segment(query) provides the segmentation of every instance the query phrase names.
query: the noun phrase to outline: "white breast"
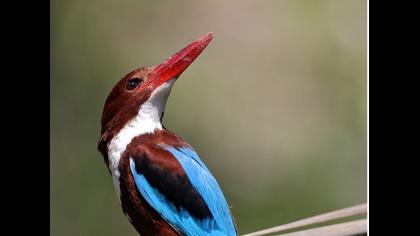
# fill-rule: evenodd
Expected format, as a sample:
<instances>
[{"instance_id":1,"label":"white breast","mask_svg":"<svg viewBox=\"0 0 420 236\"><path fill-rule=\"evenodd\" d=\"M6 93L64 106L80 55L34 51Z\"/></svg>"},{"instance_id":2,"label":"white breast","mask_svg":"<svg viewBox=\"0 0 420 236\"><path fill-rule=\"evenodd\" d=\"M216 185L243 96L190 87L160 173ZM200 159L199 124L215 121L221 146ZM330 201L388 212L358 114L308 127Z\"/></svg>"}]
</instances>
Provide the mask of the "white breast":
<instances>
[{"instance_id":1,"label":"white breast","mask_svg":"<svg viewBox=\"0 0 420 236\"><path fill-rule=\"evenodd\" d=\"M163 84L156 89L145 103L143 103L136 117L129 121L111 141L108 145L109 168L111 172L114 186L118 199L121 204L120 194L120 184L119 177L120 179L119 163L123 153L126 149L127 145L131 143L132 139L140 135L148 133L152 133L156 130L162 129L161 116L164 110L167 98L176 79L172 79Z\"/></svg>"}]
</instances>

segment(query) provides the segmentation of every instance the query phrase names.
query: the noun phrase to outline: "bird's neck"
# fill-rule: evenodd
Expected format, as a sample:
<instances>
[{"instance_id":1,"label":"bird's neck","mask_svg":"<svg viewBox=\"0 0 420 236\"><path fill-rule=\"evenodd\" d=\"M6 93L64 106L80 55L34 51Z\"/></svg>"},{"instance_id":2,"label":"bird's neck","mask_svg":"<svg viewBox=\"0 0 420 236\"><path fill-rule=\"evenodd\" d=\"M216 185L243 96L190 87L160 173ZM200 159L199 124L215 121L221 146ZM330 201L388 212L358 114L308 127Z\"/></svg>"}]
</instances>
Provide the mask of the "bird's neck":
<instances>
[{"instance_id":1,"label":"bird's neck","mask_svg":"<svg viewBox=\"0 0 420 236\"><path fill-rule=\"evenodd\" d=\"M127 146L132 140L134 138L146 134L150 134L163 129L162 123L162 119L167 99L175 79L171 79L173 80L168 81L157 88L145 102L141 106L138 111L137 115L127 122L123 127L112 139L108 145L108 155L111 160L112 155L115 159L117 165L121 156L121 155L125 150Z\"/></svg>"},{"instance_id":2,"label":"bird's neck","mask_svg":"<svg viewBox=\"0 0 420 236\"><path fill-rule=\"evenodd\" d=\"M122 154L125 150L127 146L135 137L146 134L150 134L163 129L161 121L163 109L155 104L149 102L145 102L141 107L139 111L137 116L132 119L113 137L108 146L108 156L110 160L110 166L113 165L117 166Z\"/></svg>"},{"instance_id":3,"label":"bird's neck","mask_svg":"<svg viewBox=\"0 0 420 236\"><path fill-rule=\"evenodd\" d=\"M122 156L127 147L132 141L136 137L148 134L152 134L163 129L162 120L163 114L168 96L175 80L176 79L172 79L163 84L153 91L149 98L142 104L136 116L129 120L107 143L107 161L108 167L113 177L117 192L119 196L119 188L118 181L120 173L119 172L119 163Z\"/></svg>"},{"instance_id":4,"label":"bird's neck","mask_svg":"<svg viewBox=\"0 0 420 236\"><path fill-rule=\"evenodd\" d=\"M140 109L136 117L130 120L111 140L108 145L107 149L108 167L112 175L117 194L119 200L120 198L119 179L120 175L119 168L119 163L125 150L135 137L140 136L146 134L150 134L163 129L161 121L162 115L161 107L157 106L154 104L146 102Z\"/></svg>"}]
</instances>

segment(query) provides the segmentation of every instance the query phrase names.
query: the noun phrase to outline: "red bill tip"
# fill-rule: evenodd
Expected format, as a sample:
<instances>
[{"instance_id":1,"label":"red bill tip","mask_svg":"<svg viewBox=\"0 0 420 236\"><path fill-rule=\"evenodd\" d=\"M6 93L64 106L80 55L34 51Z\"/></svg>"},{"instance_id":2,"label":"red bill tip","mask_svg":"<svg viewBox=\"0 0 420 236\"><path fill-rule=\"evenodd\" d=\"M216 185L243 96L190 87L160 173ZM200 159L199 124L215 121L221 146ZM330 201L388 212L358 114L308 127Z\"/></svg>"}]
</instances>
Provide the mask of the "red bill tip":
<instances>
[{"instance_id":1,"label":"red bill tip","mask_svg":"<svg viewBox=\"0 0 420 236\"><path fill-rule=\"evenodd\" d=\"M213 37L213 32L209 32L187 46L181 50L171 56L164 62L155 67L149 80L153 87L157 87L167 81L173 78L178 78L193 61L197 58L210 42Z\"/></svg>"}]
</instances>

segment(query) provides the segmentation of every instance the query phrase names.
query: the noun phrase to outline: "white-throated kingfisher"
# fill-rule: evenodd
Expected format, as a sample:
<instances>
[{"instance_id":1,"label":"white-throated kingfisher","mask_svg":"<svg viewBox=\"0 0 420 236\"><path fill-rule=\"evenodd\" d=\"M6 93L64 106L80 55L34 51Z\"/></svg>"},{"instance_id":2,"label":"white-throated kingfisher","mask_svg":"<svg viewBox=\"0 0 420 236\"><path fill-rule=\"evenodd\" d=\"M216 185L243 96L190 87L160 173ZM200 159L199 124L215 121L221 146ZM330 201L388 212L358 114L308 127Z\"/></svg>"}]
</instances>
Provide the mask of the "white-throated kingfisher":
<instances>
[{"instance_id":1,"label":"white-throated kingfisher","mask_svg":"<svg viewBox=\"0 0 420 236\"><path fill-rule=\"evenodd\" d=\"M145 67L132 71L124 77L114 86L105 103L101 122L102 126L98 149L102 154L109 171L112 177L114 186L123 211L137 231L143 236L154 235L222 236L237 236L237 230L227 202L216 180L191 146L179 136L165 128L162 123L165 105L173 85L180 75L199 55L213 38L213 33L208 33L170 57L164 62L156 66Z\"/></svg>"}]
</instances>

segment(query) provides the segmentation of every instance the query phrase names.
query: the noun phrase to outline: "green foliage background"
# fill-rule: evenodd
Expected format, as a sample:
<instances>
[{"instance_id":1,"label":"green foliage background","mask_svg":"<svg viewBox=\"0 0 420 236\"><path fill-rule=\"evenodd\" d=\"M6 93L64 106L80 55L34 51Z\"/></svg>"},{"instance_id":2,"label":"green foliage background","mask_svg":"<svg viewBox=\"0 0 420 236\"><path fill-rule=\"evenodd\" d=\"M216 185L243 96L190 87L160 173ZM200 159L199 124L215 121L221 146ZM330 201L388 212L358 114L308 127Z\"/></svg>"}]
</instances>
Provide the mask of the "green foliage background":
<instances>
[{"instance_id":1,"label":"green foliage background","mask_svg":"<svg viewBox=\"0 0 420 236\"><path fill-rule=\"evenodd\" d=\"M367 188L367 102L367 63L366 2L362 0L326 1L270 0L212 1L70 0L51 0L51 7L51 186L51 235L137 235L119 207L108 171L96 147L99 134L101 112L106 96L116 82L129 71L141 66L157 64L201 35L210 31L215 33L214 41L182 76L175 86L168 102L164 120L165 126L181 135L195 148L219 181L229 202L241 233L245 233L335 209L366 202Z\"/></svg>"}]
</instances>

